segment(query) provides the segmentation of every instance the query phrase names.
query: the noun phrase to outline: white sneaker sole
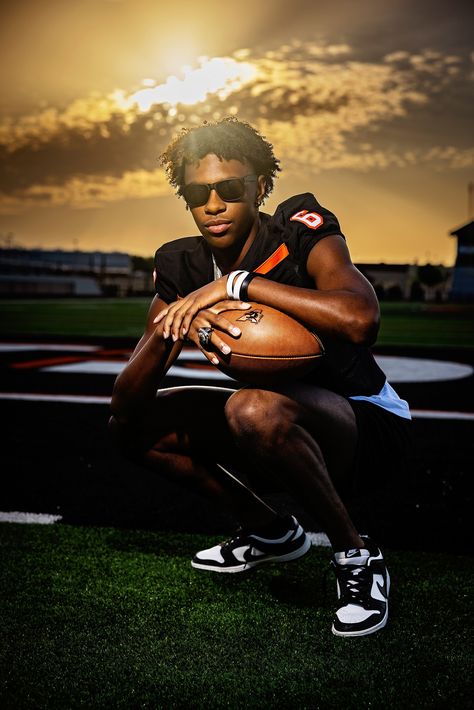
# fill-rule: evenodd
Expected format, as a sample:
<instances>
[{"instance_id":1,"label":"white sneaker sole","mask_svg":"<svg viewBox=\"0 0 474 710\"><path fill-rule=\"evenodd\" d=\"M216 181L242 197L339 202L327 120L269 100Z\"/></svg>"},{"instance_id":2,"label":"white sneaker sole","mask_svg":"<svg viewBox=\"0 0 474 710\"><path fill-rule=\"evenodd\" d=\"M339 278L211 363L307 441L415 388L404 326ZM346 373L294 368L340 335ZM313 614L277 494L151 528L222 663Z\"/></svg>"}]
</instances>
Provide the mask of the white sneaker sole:
<instances>
[{"instance_id":1,"label":"white sneaker sole","mask_svg":"<svg viewBox=\"0 0 474 710\"><path fill-rule=\"evenodd\" d=\"M211 566L206 564L202 564L193 560L191 564L193 568L208 571L220 573L236 573L246 571L265 563L270 562L286 562L295 560L305 555L309 550L312 544L307 536L302 546L293 552L282 555L268 556L264 558L244 563L230 567L225 567Z\"/></svg>"}]
</instances>

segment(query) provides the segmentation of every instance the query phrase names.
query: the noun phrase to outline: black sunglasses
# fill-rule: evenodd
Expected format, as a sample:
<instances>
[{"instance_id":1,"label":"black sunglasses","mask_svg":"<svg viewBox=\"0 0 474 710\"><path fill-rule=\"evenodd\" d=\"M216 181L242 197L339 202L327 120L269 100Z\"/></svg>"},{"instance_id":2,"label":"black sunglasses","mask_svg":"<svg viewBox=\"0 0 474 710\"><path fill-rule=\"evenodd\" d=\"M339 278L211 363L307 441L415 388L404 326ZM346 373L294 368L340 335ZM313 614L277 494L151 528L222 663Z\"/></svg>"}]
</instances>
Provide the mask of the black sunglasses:
<instances>
[{"instance_id":1,"label":"black sunglasses","mask_svg":"<svg viewBox=\"0 0 474 710\"><path fill-rule=\"evenodd\" d=\"M211 190L215 189L220 198L226 202L234 202L242 200L245 194L246 184L257 180L257 175L248 175L241 178L232 178L209 184L189 184L182 188L182 194L189 208L193 208L204 205L208 202Z\"/></svg>"}]
</instances>

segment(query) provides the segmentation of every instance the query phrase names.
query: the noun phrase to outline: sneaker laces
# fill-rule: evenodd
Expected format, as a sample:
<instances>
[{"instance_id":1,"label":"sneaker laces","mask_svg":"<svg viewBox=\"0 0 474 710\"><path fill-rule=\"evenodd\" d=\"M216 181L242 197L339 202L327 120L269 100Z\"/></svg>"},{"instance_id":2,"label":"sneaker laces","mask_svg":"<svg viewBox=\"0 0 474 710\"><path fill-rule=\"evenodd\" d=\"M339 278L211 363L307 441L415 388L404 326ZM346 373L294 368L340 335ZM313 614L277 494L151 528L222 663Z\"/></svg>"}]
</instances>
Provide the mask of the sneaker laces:
<instances>
[{"instance_id":1,"label":"sneaker laces","mask_svg":"<svg viewBox=\"0 0 474 710\"><path fill-rule=\"evenodd\" d=\"M244 532L243 528L239 527L235 532L233 536L219 543L221 548L228 547L232 545L244 536Z\"/></svg>"},{"instance_id":2,"label":"sneaker laces","mask_svg":"<svg viewBox=\"0 0 474 710\"><path fill-rule=\"evenodd\" d=\"M340 594L340 600L344 605L350 603L360 603L368 596L372 581L371 574L369 568L365 566L344 565L338 565L333 560L330 564L334 567L339 584Z\"/></svg>"}]
</instances>

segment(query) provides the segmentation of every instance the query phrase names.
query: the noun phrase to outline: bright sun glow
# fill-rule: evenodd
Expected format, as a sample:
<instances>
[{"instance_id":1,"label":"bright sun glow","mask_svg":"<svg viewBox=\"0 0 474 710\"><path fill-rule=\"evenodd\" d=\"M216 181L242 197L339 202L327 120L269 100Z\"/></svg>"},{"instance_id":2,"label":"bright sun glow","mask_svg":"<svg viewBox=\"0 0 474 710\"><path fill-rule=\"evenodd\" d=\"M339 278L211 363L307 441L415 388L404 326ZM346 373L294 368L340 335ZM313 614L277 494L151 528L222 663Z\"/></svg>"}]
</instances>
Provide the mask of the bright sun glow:
<instances>
[{"instance_id":1,"label":"bright sun glow","mask_svg":"<svg viewBox=\"0 0 474 710\"><path fill-rule=\"evenodd\" d=\"M148 89L150 80L146 79L147 87L127 96L121 90L114 93L113 98L120 107L125 110L137 106L141 112L147 112L153 105L167 103L173 106L180 104L192 105L205 100L209 94L215 94L220 98L225 99L233 92L254 79L258 71L251 63L238 61L229 57L208 59L201 57L199 68L195 69L188 66L182 68L183 78L179 79L175 76L169 76L165 82Z\"/></svg>"}]
</instances>

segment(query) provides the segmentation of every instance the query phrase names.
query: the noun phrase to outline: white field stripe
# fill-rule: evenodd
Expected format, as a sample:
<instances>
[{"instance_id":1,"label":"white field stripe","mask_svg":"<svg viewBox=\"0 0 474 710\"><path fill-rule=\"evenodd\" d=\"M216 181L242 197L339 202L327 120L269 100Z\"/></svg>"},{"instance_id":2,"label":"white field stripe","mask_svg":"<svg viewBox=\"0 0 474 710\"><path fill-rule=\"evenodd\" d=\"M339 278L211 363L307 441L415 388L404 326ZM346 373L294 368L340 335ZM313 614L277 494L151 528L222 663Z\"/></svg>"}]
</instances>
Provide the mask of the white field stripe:
<instances>
[{"instance_id":1,"label":"white field stripe","mask_svg":"<svg viewBox=\"0 0 474 710\"><path fill-rule=\"evenodd\" d=\"M127 363L118 361L102 361L90 360L85 362L77 362L51 366L40 368L44 372L50 372L66 374L83 374L118 375L124 368ZM181 377L185 379L192 380L235 381L230 377L214 368L193 369L184 367L179 365L172 365L167 374L172 377ZM191 359L201 361L206 358L202 357Z\"/></svg>"},{"instance_id":2,"label":"white field stripe","mask_svg":"<svg viewBox=\"0 0 474 710\"><path fill-rule=\"evenodd\" d=\"M312 546L330 547L331 544L326 534L322 532L306 532L306 535L310 541Z\"/></svg>"},{"instance_id":3,"label":"white field stripe","mask_svg":"<svg viewBox=\"0 0 474 710\"><path fill-rule=\"evenodd\" d=\"M474 370L472 366L453 362L406 357L386 356L376 356L375 359L385 373L390 383L407 382L425 382L448 381L466 378L472 376ZM182 367L185 362L199 362L203 364L208 364L206 357L198 350L183 350L176 362L169 370L169 375L188 379L223 380L233 380L228 375L211 366L200 369ZM41 371L69 374L91 374L118 375L126 365L125 361L102 360L88 360L90 361L67 363L43 367Z\"/></svg>"},{"instance_id":4,"label":"white field stripe","mask_svg":"<svg viewBox=\"0 0 474 710\"><path fill-rule=\"evenodd\" d=\"M108 405L111 401L111 396L77 395L67 394L62 395L58 394L40 393L18 393L12 392L4 393L0 392L0 400L25 401L80 404L93 404ZM410 411L413 418L474 421L474 412L468 412L437 410L411 409ZM200 387L203 389L208 389L207 385L189 385L188 387L184 386L185 389L195 389ZM235 391L234 389L217 387L216 389L226 391ZM179 387L163 388L166 389L180 389Z\"/></svg>"},{"instance_id":5,"label":"white field stripe","mask_svg":"<svg viewBox=\"0 0 474 710\"><path fill-rule=\"evenodd\" d=\"M110 404L111 396L66 395L43 393L0 393L0 400L5 400L41 402L81 404Z\"/></svg>"},{"instance_id":6,"label":"white field stripe","mask_svg":"<svg viewBox=\"0 0 474 710\"><path fill-rule=\"evenodd\" d=\"M63 516L59 515L44 514L25 512L13 511L11 512L0 512L0 522L4 522L28 524L36 524L49 525L61 520Z\"/></svg>"},{"instance_id":7,"label":"white field stripe","mask_svg":"<svg viewBox=\"0 0 474 710\"><path fill-rule=\"evenodd\" d=\"M460 379L472 376L474 369L469 365L446 361L405 357L376 355L375 359L387 376L388 381L395 383L400 382L425 382L446 381ZM126 362L108 361L101 360L82 363L71 363L41 368L45 371L53 372L103 374L117 375L125 366ZM59 351L92 352L100 350L101 346L72 344L30 343L0 343L0 352L43 351ZM205 370L201 372L180 367L179 362L168 373L173 376L197 379L218 380L232 379L217 370ZM178 361L195 361L207 362L205 356L198 350L185 349L181 353Z\"/></svg>"},{"instance_id":8,"label":"white field stripe","mask_svg":"<svg viewBox=\"0 0 474 710\"><path fill-rule=\"evenodd\" d=\"M14 511L10 512L0 512L0 522L5 522L25 524L35 524L50 525L62 520L62 516L58 515L35 513ZM313 546L330 547L331 545L326 534L321 532L307 532L306 534L308 538Z\"/></svg>"},{"instance_id":9,"label":"white field stripe","mask_svg":"<svg viewBox=\"0 0 474 710\"><path fill-rule=\"evenodd\" d=\"M388 381L396 383L403 382L403 383L414 382L418 383L425 382L448 381L466 378L471 376L474 371L472 366L464 364L448 361L442 361L422 358L391 356L381 356L377 355L375 358L378 364L386 375Z\"/></svg>"},{"instance_id":10,"label":"white field stripe","mask_svg":"<svg viewBox=\"0 0 474 710\"><path fill-rule=\"evenodd\" d=\"M91 352L95 352L99 350L101 346L66 344L52 344L30 343L32 344L24 343L21 344L17 343L0 343L0 352L16 352L39 351L54 351Z\"/></svg>"},{"instance_id":11,"label":"white field stripe","mask_svg":"<svg viewBox=\"0 0 474 710\"><path fill-rule=\"evenodd\" d=\"M439 410L432 410L412 409L410 411L413 418L433 419L452 420L459 420L474 421L474 412L445 411Z\"/></svg>"}]
</instances>

